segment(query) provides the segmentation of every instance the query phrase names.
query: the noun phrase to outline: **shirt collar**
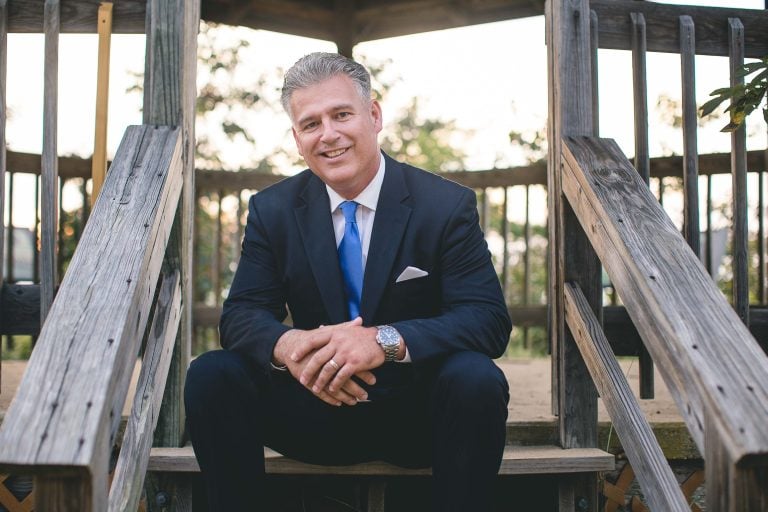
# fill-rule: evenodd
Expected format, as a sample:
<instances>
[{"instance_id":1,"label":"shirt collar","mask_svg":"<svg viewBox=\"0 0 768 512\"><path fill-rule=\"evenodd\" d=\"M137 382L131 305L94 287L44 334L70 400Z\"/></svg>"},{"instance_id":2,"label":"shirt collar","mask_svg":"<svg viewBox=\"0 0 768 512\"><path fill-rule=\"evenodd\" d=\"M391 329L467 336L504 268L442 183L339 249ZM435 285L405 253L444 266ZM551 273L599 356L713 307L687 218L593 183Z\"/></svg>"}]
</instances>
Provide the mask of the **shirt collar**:
<instances>
[{"instance_id":1,"label":"shirt collar","mask_svg":"<svg viewBox=\"0 0 768 512\"><path fill-rule=\"evenodd\" d=\"M380 160L379 167L375 176L362 192L352 200L372 211L375 211L383 182L385 171L385 159L382 153ZM345 199L330 187L326 184L326 190L330 200L330 211L333 213Z\"/></svg>"}]
</instances>

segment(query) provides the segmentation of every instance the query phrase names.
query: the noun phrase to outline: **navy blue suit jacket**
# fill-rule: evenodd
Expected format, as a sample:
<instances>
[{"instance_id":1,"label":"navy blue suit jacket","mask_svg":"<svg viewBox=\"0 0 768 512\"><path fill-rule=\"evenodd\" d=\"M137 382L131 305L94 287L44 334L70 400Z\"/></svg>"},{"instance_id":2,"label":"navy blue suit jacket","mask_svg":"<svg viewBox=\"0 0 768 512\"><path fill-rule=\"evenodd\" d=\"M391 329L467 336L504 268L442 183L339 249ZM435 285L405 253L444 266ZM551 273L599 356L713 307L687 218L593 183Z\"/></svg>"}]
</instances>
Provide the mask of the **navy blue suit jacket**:
<instances>
[{"instance_id":1,"label":"navy blue suit jacket","mask_svg":"<svg viewBox=\"0 0 768 512\"><path fill-rule=\"evenodd\" d=\"M406 341L414 366L457 351L473 350L495 358L504 352L512 325L479 223L474 191L427 172L396 161L385 155L386 169L375 217L365 270L360 312L365 326L392 324ZM292 327L282 324L289 310L295 328L306 329L348 321L348 317L328 198L324 183L307 169L252 196L240 261L220 321L221 344L227 349L237 351L269 375L273 348L280 336ZM429 272L428 276L396 283L396 278L410 265Z\"/></svg>"}]
</instances>

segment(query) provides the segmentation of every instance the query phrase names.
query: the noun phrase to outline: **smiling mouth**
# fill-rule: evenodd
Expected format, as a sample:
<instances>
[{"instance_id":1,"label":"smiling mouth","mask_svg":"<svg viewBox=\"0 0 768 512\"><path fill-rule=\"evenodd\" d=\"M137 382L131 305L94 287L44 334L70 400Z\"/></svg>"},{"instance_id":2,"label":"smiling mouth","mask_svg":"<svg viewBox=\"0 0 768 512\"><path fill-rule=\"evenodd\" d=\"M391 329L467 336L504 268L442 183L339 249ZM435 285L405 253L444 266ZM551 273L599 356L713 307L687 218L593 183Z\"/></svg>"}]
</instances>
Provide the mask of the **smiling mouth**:
<instances>
[{"instance_id":1,"label":"smiling mouth","mask_svg":"<svg viewBox=\"0 0 768 512\"><path fill-rule=\"evenodd\" d=\"M334 158L339 156L345 153L348 150L345 148L341 148L343 149L338 149L330 151L325 152L321 153L326 157L330 158Z\"/></svg>"}]
</instances>

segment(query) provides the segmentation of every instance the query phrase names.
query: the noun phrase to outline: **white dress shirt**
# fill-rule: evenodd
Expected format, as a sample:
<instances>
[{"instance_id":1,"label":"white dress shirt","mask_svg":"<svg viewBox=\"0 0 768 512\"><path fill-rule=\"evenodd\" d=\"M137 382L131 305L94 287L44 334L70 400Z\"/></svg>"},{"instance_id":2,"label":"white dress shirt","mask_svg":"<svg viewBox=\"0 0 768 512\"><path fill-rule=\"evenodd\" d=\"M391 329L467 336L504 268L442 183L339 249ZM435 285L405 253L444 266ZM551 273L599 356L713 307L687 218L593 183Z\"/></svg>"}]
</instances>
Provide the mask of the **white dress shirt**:
<instances>
[{"instance_id":1,"label":"white dress shirt","mask_svg":"<svg viewBox=\"0 0 768 512\"><path fill-rule=\"evenodd\" d=\"M355 215L361 241L362 251L363 271L365 269L377 205L385 173L385 158L380 154L379 167L375 176L364 190L352 200L359 204ZM339 205L347 200L326 184L326 189L329 197L337 249L343 237L345 228L345 219ZM406 345L405 359L397 362L410 362L410 356Z\"/></svg>"}]
</instances>

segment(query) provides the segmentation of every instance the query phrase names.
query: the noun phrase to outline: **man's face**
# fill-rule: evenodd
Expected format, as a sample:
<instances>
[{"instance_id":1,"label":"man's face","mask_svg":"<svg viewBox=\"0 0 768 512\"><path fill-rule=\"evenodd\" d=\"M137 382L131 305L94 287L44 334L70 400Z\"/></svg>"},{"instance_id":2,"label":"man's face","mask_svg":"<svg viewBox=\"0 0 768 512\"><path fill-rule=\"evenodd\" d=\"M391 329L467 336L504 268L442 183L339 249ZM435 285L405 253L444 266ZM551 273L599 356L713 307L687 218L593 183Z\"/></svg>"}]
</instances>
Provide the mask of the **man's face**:
<instances>
[{"instance_id":1,"label":"man's face","mask_svg":"<svg viewBox=\"0 0 768 512\"><path fill-rule=\"evenodd\" d=\"M381 106L375 101L364 101L351 79L345 75L336 75L320 83L294 91L290 100L294 138L299 152L313 172L336 192L348 199L354 198L367 186L375 175L379 165L380 153L376 137L382 128Z\"/></svg>"}]
</instances>

